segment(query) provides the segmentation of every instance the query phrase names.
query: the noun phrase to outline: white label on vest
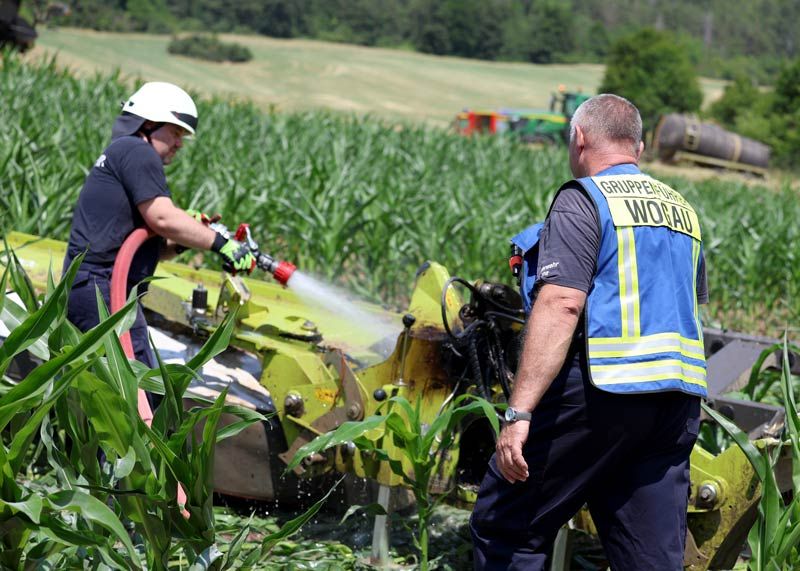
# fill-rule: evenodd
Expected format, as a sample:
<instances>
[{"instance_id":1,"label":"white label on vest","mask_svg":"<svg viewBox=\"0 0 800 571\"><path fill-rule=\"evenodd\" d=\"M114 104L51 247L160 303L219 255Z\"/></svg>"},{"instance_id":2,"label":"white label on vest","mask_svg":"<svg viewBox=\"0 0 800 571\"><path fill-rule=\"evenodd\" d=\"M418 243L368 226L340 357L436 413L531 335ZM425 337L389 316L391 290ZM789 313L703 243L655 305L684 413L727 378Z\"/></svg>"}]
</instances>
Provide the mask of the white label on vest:
<instances>
[{"instance_id":1,"label":"white label on vest","mask_svg":"<svg viewBox=\"0 0 800 571\"><path fill-rule=\"evenodd\" d=\"M701 240L701 235L698 217L690 204L678 192L666 185L646 175L592 176L593 181L607 200L612 219L615 227L648 226L663 226L688 235L699 241Z\"/></svg>"}]
</instances>

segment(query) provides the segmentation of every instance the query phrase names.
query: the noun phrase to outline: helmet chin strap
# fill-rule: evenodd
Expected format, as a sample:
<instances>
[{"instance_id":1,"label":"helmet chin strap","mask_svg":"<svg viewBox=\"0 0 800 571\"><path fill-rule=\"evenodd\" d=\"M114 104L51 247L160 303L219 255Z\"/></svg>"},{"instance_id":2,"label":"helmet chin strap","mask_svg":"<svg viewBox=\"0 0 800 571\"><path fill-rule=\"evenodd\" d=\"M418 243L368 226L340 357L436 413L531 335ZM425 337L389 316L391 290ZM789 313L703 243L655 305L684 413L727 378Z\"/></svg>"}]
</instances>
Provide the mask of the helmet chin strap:
<instances>
[{"instance_id":1,"label":"helmet chin strap","mask_svg":"<svg viewBox=\"0 0 800 571\"><path fill-rule=\"evenodd\" d=\"M152 144L151 137L152 133L156 131L166 124L163 122L159 123L154 123L150 128L146 128L144 124L141 128L137 131L142 134L145 138L149 144Z\"/></svg>"}]
</instances>

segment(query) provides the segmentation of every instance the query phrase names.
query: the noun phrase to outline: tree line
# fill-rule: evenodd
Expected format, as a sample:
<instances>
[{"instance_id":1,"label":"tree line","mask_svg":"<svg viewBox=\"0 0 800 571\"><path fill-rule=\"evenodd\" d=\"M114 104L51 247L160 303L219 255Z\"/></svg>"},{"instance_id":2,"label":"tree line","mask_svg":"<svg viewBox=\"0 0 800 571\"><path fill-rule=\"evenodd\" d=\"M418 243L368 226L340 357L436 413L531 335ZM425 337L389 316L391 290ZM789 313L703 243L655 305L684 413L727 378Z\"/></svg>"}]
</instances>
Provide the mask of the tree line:
<instances>
[{"instance_id":1,"label":"tree line","mask_svg":"<svg viewBox=\"0 0 800 571\"><path fill-rule=\"evenodd\" d=\"M730 79L742 71L762 83L770 83L778 74L782 60L800 55L796 22L800 21L800 3L795 0L272 0L74 0L70 15L60 19L63 24L106 30L166 33L178 31L240 32L283 38L312 38L371 46L402 47L426 53L492 60L526 61L536 63L604 61L614 41L642 27L677 32L689 57L700 73Z\"/></svg>"}]
</instances>

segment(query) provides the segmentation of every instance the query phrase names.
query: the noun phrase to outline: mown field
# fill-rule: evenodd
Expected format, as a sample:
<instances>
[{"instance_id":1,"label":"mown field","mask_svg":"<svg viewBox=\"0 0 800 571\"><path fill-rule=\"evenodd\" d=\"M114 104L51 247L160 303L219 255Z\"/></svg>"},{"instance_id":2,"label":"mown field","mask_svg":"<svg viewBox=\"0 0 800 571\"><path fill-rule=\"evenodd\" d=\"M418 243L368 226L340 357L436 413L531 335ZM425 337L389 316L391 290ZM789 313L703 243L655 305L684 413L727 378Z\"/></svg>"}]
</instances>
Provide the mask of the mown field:
<instances>
[{"instance_id":1,"label":"mown field","mask_svg":"<svg viewBox=\"0 0 800 571\"><path fill-rule=\"evenodd\" d=\"M490 62L449 57L438 57L410 52L304 40L282 40L256 36L224 35L223 39L243 44L252 51L254 59L246 64L216 64L167 54L168 36L105 33L74 29L43 29L32 57L57 52L61 63L84 75L96 72L107 73L118 67L124 76L176 82L204 94L242 97L254 102L263 109L275 106L282 111L324 109L446 125L461 108L547 107L551 94L560 84L594 93L602 78L603 65L540 65ZM706 100L712 100L720 94L725 83L717 80L702 80Z\"/></svg>"},{"instance_id":2,"label":"mown field","mask_svg":"<svg viewBox=\"0 0 800 571\"><path fill-rule=\"evenodd\" d=\"M303 269L343 285L368 298L401 307L407 299L417 267L427 259L441 261L456 275L509 281L506 260L508 237L544 216L554 191L569 175L565 152L558 149L533 150L505 139L485 138L465 139L438 129L409 124L385 124L374 119L319 112L265 114L254 105L214 99L200 101L200 130L167 171L172 191L178 205L220 212L229 225L250 221L263 248ZM128 90L115 76L99 75L77 79L52 65L29 65L14 58L3 63L0 85L0 218L4 227L62 239L67 237L72 207L86 172L108 140L111 123ZM788 186L776 191L727 180L688 181L666 177L665 181L682 190L697 209L703 226L712 303L707 308L706 323L777 336L787 327L796 327L800 313L800 265L798 261L800 202Z\"/></svg>"}]
</instances>

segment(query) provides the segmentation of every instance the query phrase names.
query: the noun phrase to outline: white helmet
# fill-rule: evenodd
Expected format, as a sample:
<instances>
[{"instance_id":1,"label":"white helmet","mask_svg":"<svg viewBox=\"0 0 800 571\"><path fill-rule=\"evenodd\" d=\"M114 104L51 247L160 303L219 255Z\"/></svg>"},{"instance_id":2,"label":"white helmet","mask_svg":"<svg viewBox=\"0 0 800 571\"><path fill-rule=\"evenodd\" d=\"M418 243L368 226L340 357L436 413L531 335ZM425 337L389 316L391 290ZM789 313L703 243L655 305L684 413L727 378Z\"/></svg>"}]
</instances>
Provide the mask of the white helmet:
<instances>
[{"instance_id":1,"label":"white helmet","mask_svg":"<svg viewBox=\"0 0 800 571\"><path fill-rule=\"evenodd\" d=\"M122 112L138 116L143 119L159 123L169 123L177 125L194 135L198 119L197 109L191 97L182 89L174 84L163 82L147 82L138 90L123 104Z\"/></svg>"}]
</instances>

